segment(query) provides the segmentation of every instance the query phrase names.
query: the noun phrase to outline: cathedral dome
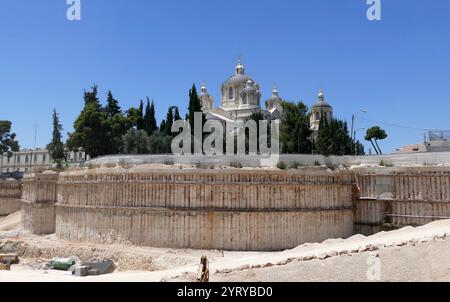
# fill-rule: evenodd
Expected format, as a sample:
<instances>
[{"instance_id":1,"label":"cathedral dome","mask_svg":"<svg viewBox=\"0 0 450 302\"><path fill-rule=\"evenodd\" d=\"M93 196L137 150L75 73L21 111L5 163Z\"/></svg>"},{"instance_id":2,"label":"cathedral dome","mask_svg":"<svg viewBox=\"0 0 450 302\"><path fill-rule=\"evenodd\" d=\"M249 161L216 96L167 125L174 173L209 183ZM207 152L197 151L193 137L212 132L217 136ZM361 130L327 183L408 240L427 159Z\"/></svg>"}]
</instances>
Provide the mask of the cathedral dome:
<instances>
[{"instance_id":1,"label":"cathedral dome","mask_svg":"<svg viewBox=\"0 0 450 302\"><path fill-rule=\"evenodd\" d=\"M270 97L266 100L266 104L275 104L279 102L282 102L283 100L279 95L277 88L274 88L272 96Z\"/></svg>"},{"instance_id":2,"label":"cathedral dome","mask_svg":"<svg viewBox=\"0 0 450 302\"><path fill-rule=\"evenodd\" d=\"M253 79L250 77L245 75L245 68L242 64L240 59L239 58L237 66L235 68L235 75L232 76L226 80L223 84L224 87L229 87L240 86L244 87L246 86L248 81L252 81L254 83Z\"/></svg>"},{"instance_id":3,"label":"cathedral dome","mask_svg":"<svg viewBox=\"0 0 450 302\"><path fill-rule=\"evenodd\" d=\"M248 76L241 74L237 74L232 76L223 83L224 86L236 86L241 84L241 85L245 86L248 81L253 79Z\"/></svg>"},{"instance_id":4,"label":"cathedral dome","mask_svg":"<svg viewBox=\"0 0 450 302\"><path fill-rule=\"evenodd\" d=\"M318 96L318 100L316 104L311 108L315 109L319 109L324 108L332 109L332 106L325 101L324 93L322 89L321 89Z\"/></svg>"}]
</instances>

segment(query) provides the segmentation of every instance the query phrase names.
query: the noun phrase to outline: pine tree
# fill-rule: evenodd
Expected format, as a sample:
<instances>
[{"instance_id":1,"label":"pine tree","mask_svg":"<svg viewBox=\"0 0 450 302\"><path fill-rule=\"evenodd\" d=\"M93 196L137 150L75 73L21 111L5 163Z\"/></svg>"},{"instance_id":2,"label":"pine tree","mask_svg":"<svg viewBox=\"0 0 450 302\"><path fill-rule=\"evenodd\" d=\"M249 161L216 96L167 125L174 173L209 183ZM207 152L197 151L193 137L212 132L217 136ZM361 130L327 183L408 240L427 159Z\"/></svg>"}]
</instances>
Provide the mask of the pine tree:
<instances>
[{"instance_id":1,"label":"pine tree","mask_svg":"<svg viewBox=\"0 0 450 302\"><path fill-rule=\"evenodd\" d=\"M9 155L12 151L13 152L19 151L20 147L18 142L16 139L16 134L11 132L12 123L9 121L0 121L0 154L7 152Z\"/></svg>"},{"instance_id":2,"label":"pine tree","mask_svg":"<svg viewBox=\"0 0 450 302\"><path fill-rule=\"evenodd\" d=\"M97 85L93 85L91 89L92 89L92 91L86 92L85 90L84 95L85 106L89 105L93 105L98 111L101 107L101 105L97 96L98 92L98 88Z\"/></svg>"},{"instance_id":3,"label":"pine tree","mask_svg":"<svg viewBox=\"0 0 450 302\"><path fill-rule=\"evenodd\" d=\"M297 103L289 102L282 102L283 109L283 113L280 131L280 145L283 153L294 154L309 154L312 150L312 143L310 139L311 133L309 120L308 107L301 101Z\"/></svg>"},{"instance_id":4,"label":"pine tree","mask_svg":"<svg viewBox=\"0 0 450 302\"><path fill-rule=\"evenodd\" d=\"M322 114L316 146L317 152L326 156L331 155L353 155L355 152L354 145L351 137L349 133L347 122L338 119L334 119L329 122ZM364 152L364 151L358 142L357 151L359 153Z\"/></svg>"},{"instance_id":5,"label":"pine tree","mask_svg":"<svg viewBox=\"0 0 450 302\"><path fill-rule=\"evenodd\" d=\"M107 95L107 104L105 108L105 110L108 115L108 117L112 117L116 115L122 114L122 111L117 100L115 99L114 98L111 91L109 91Z\"/></svg>"},{"instance_id":6,"label":"pine tree","mask_svg":"<svg viewBox=\"0 0 450 302\"><path fill-rule=\"evenodd\" d=\"M64 146L64 145L62 141L62 134L61 134L63 129L61 124L60 123L59 117L56 111L56 109L54 109L52 116L53 129L52 138L51 142L48 144L47 148L52 159L59 164L65 159Z\"/></svg>"},{"instance_id":7,"label":"pine tree","mask_svg":"<svg viewBox=\"0 0 450 302\"><path fill-rule=\"evenodd\" d=\"M83 110L75 121L74 126L75 131L69 135L67 143L69 150L75 150L81 148L92 158L108 154L108 148L109 144L108 133L106 125L107 115L103 109L97 97L97 86L93 85L92 91L84 93L84 97L85 105Z\"/></svg>"}]
</instances>

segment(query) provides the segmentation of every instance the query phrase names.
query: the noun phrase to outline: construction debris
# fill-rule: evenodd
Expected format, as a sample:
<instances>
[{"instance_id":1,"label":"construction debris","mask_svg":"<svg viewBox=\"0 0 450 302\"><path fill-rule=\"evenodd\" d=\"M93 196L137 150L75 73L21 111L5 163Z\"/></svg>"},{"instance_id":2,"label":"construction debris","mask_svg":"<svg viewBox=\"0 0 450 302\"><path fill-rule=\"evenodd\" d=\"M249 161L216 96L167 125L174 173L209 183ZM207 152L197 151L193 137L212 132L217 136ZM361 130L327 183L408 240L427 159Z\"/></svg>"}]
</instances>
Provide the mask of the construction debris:
<instances>
[{"instance_id":1,"label":"construction debris","mask_svg":"<svg viewBox=\"0 0 450 302\"><path fill-rule=\"evenodd\" d=\"M88 266L76 266L74 272L73 272L75 276L79 277L83 277L88 276L89 271L90 267Z\"/></svg>"},{"instance_id":2,"label":"construction debris","mask_svg":"<svg viewBox=\"0 0 450 302\"><path fill-rule=\"evenodd\" d=\"M18 264L19 262L19 258L17 254L0 254L0 263L3 264Z\"/></svg>"},{"instance_id":3,"label":"construction debris","mask_svg":"<svg viewBox=\"0 0 450 302\"><path fill-rule=\"evenodd\" d=\"M51 260L50 266L51 268L57 270L68 271L73 266L76 264L76 260L78 260L74 257L69 257L71 258L55 258Z\"/></svg>"},{"instance_id":4,"label":"construction debris","mask_svg":"<svg viewBox=\"0 0 450 302\"><path fill-rule=\"evenodd\" d=\"M108 260L103 261L90 263L84 263L83 265L75 266L74 272L73 270L72 273L73 274L78 277L93 276L108 274L112 273L114 270L114 265L113 261L109 260Z\"/></svg>"}]
</instances>

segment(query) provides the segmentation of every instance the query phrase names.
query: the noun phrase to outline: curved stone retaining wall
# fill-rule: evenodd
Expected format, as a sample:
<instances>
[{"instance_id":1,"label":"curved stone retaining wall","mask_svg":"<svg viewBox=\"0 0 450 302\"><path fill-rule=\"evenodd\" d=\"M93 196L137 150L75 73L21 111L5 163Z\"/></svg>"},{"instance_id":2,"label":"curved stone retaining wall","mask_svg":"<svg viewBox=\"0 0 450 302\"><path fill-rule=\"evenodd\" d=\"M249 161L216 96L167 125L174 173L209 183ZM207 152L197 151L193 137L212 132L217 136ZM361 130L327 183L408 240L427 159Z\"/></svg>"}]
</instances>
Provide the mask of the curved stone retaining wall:
<instances>
[{"instance_id":1,"label":"curved stone retaining wall","mask_svg":"<svg viewBox=\"0 0 450 302\"><path fill-rule=\"evenodd\" d=\"M353 229L352 193L353 179L352 174L320 172L244 170L183 170L177 169L151 170L133 168L129 170L121 169L109 169L87 170L60 174L58 186L58 202L56 206L56 234L63 239L104 243L115 242L157 247L238 250L281 250L295 247L303 243L351 236Z\"/></svg>"},{"instance_id":2,"label":"curved stone retaining wall","mask_svg":"<svg viewBox=\"0 0 450 302\"><path fill-rule=\"evenodd\" d=\"M420 226L437 220L450 219L450 167L426 168L411 168L397 169L389 173L357 174L357 183L360 190L359 197L356 201L355 231L360 233L371 234L384 230L389 230L393 228L400 228L406 226Z\"/></svg>"},{"instance_id":3,"label":"curved stone retaining wall","mask_svg":"<svg viewBox=\"0 0 450 302\"><path fill-rule=\"evenodd\" d=\"M21 183L19 181L11 180L0 180L0 216L6 216L21 210L21 205L21 201L20 201L22 189Z\"/></svg>"},{"instance_id":4,"label":"curved stone retaining wall","mask_svg":"<svg viewBox=\"0 0 450 302\"><path fill-rule=\"evenodd\" d=\"M58 173L44 173L42 174L32 174L26 175L23 181L22 204L23 218L24 228L34 234L53 234L55 231L55 206L57 194L57 187Z\"/></svg>"}]
</instances>

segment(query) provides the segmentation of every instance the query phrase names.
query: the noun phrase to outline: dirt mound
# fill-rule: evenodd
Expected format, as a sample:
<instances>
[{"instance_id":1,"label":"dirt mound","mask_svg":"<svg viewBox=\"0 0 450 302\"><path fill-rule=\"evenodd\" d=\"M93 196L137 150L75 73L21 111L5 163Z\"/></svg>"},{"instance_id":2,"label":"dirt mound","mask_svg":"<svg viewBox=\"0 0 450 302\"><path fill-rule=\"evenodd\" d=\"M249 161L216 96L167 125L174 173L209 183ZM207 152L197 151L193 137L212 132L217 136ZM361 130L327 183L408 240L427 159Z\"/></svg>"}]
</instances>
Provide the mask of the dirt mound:
<instances>
[{"instance_id":1,"label":"dirt mound","mask_svg":"<svg viewBox=\"0 0 450 302\"><path fill-rule=\"evenodd\" d=\"M0 232L6 232L19 230L23 228L23 225L21 219L22 215L22 211L19 211L6 217L0 217Z\"/></svg>"}]
</instances>

